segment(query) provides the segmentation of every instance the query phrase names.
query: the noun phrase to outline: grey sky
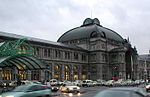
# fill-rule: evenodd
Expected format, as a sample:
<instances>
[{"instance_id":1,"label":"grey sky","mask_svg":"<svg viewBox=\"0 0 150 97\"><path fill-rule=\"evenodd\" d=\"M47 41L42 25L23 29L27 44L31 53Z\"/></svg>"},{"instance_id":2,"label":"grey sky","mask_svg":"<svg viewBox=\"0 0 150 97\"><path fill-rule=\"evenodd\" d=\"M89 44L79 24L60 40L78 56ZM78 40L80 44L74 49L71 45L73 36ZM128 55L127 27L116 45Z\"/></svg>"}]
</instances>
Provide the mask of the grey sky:
<instances>
[{"instance_id":1,"label":"grey sky","mask_svg":"<svg viewBox=\"0 0 150 97\"><path fill-rule=\"evenodd\" d=\"M39 38L48 40L53 41L57 41L57 40L62 34L71 29L80 26L86 18L90 17L94 18L98 18L103 26L111 29L115 31L119 34L124 38L130 38L131 44L137 48L139 54L146 54L150 48L150 37L149 39L150 33L149 34L150 28L150 23L149 16L150 18L150 13L149 9L150 9L149 3L150 5L150 0L0 0L0 31L2 31L22 35ZM91 14L92 11L92 16Z\"/></svg>"}]
</instances>

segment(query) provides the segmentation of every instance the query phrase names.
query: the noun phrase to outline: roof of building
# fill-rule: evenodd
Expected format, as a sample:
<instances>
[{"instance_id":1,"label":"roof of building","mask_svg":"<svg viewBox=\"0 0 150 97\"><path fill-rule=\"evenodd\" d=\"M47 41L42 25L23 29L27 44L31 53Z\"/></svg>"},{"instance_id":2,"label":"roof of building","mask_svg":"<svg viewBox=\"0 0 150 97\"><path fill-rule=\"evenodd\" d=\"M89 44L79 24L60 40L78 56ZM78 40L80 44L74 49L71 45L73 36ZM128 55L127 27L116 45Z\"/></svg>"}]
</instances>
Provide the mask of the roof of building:
<instances>
[{"instance_id":1,"label":"roof of building","mask_svg":"<svg viewBox=\"0 0 150 97\"><path fill-rule=\"evenodd\" d=\"M115 48L111 50L109 51L111 52L116 52L127 51L127 48L123 47L117 47L119 48Z\"/></svg>"},{"instance_id":2,"label":"roof of building","mask_svg":"<svg viewBox=\"0 0 150 97\"><path fill-rule=\"evenodd\" d=\"M45 43L51 45L63 47L71 48L74 49L83 50L87 51L86 50L80 47L73 45L67 45L62 43L56 42L51 41L37 38L29 37L15 34L9 33L4 32L0 31L0 37L5 37L17 39L21 39L25 38L30 41L42 43Z\"/></svg>"},{"instance_id":3,"label":"roof of building","mask_svg":"<svg viewBox=\"0 0 150 97\"><path fill-rule=\"evenodd\" d=\"M97 18L93 19L87 18L84 22L82 26L78 27L75 28L68 31L61 36L58 40L58 42L62 42L74 40L79 39L90 38L94 35L93 34L95 35L96 34L102 37L112 40L116 41L123 42L124 40L119 34L112 30L101 26L99 20Z\"/></svg>"},{"instance_id":4,"label":"roof of building","mask_svg":"<svg viewBox=\"0 0 150 97\"><path fill-rule=\"evenodd\" d=\"M147 61L150 62L150 54L146 54L142 55L139 55L139 60Z\"/></svg>"}]
</instances>

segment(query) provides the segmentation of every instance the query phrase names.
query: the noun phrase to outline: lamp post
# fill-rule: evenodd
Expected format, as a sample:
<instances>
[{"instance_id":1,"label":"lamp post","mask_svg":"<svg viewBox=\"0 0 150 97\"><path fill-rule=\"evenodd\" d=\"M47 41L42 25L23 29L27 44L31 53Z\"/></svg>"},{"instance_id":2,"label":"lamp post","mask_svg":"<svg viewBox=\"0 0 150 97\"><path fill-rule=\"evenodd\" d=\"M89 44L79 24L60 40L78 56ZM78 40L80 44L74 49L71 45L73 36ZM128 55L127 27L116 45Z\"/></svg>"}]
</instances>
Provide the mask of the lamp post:
<instances>
[{"instance_id":1,"label":"lamp post","mask_svg":"<svg viewBox=\"0 0 150 97\"><path fill-rule=\"evenodd\" d=\"M144 64L145 68L144 66L144 79L146 83L147 81L147 68L146 59L143 61L145 61Z\"/></svg>"}]
</instances>

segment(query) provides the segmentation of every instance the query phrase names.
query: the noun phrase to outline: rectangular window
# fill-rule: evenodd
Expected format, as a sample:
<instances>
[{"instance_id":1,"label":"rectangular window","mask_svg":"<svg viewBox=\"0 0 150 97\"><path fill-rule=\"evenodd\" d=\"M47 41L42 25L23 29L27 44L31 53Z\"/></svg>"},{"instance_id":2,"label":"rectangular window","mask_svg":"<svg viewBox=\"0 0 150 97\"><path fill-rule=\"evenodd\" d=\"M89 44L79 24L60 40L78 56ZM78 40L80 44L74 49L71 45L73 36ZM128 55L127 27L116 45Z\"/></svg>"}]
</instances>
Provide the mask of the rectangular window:
<instances>
[{"instance_id":1,"label":"rectangular window","mask_svg":"<svg viewBox=\"0 0 150 97\"><path fill-rule=\"evenodd\" d=\"M90 57L90 61L92 62L96 62L96 54L91 54Z\"/></svg>"},{"instance_id":2,"label":"rectangular window","mask_svg":"<svg viewBox=\"0 0 150 97\"><path fill-rule=\"evenodd\" d=\"M36 55L39 56L40 49L38 48L36 48Z\"/></svg>"},{"instance_id":3,"label":"rectangular window","mask_svg":"<svg viewBox=\"0 0 150 97\"><path fill-rule=\"evenodd\" d=\"M56 49L55 54L56 59L58 56L58 51Z\"/></svg>"},{"instance_id":4,"label":"rectangular window","mask_svg":"<svg viewBox=\"0 0 150 97\"><path fill-rule=\"evenodd\" d=\"M65 59L70 59L70 53L69 52L65 52Z\"/></svg>"},{"instance_id":5,"label":"rectangular window","mask_svg":"<svg viewBox=\"0 0 150 97\"><path fill-rule=\"evenodd\" d=\"M61 51L60 50L56 50L55 53L55 57L57 58L61 58Z\"/></svg>"},{"instance_id":6,"label":"rectangular window","mask_svg":"<svg viewBox=\"0 0 150 97\"><path fill-rule=\"evenodd\" d=\"M65 52L65 59L67 59L67 52Z\"/></svg>"},{"instance_id":7,"label":"rectangular window","mask_svg":"<svg viewBox=\"0 0 150 97\"><path fill-rule=\"evenodd\" d=\"M82 54L82 61L86 61L86 55L84 54Z\"/></svg>"},{"instance_id":8,"label":"rectangular window","mask_svg":"<svg viewBox=\"0 0 150 97\"><path fill-rule=\"evenodd\" d=\"M77 60L78 60L78 53L74 53L74 59Z\"/></svg>"},{"instance_id":9,"label":"rectangular window","mask_svg":"<svg viewBox=\"0 0 150 97\"><path fill-rule=\"evenodd\" d=\"M102 61L104 62L106 58L105 54L102 54Z\"/></svg>"},{"instance_id":10,"label":"rectangular window","mask_svg":"<svg viewBox=\"0 0 150 97\"><path fill-rule=\"evenodd\" d=\"M44 57L47 57L47 49L44 49Z\"/></svg>"},{"instance_id":11,"label":"rectangular window","mask_svg":"<svg viewBox=\"0 0 150 97\"><path fill-rule=\"evenodd\" d=\"M50 49L48 49L48 57L50 57Z\"/></svg>"}]
</instances>

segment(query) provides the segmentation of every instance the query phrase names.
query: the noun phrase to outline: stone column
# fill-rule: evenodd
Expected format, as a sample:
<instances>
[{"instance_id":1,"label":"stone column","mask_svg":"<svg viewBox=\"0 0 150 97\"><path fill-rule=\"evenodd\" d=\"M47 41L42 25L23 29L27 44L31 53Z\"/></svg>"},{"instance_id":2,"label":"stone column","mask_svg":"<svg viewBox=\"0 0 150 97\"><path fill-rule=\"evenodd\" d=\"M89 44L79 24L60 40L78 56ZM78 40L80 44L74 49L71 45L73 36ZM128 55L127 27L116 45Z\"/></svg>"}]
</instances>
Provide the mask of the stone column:
<instances>
[{"instance_id":1,"label":"stone column","mask_svg":"<svg viewBox=\"0 0 150 97\"><path fill-rule=\"evenodd\" d=\"M41 81L45 80L45 70L39 70L41 71L40 77L41 79L40 78Z\"/></svg>"},{"instance_id":2,"label":"stone column","mask_svg":"<svg viewBox=\"0 0 150 97\"><path fill-rule=\"evenodd\" d=\"M2 68L0 68L0 80L2 80Z\"/></svg>"},{"instance_id":3,"label":"stone column","mask_svg":"<svg viewBox=\"0 0 150 97\"><path fill-rule=\"evenodd\" d=\"M82 80L82 65L80 65L79 68L79 80Z\"/></svg>"},{"instance_id":4,"label":"stone column","mask_svg":"<svg viewBox=\"0 0 150 97\"><path fill-rule=\"evenodd\" d=\"M31 80L31 71L29 70L27 70L27 80Z\"/></svg>"},{"instance_id":5,"label":"stone column","mask_svg":"<svg viewBox=\"0 0 150 97\"><path fill-rule=\"evenodd\" d=\"M50 78L54 79L54 75L55 69L54 71L55 67L54 69L55 65L56 64L52 63L52 68L51 66L52 72L51 70L52 77Z\"/></svg>"},{"instance_id":6,"label":"stone column","mask_svg":"<svg viewBox=\"0 0 150 97\"><path fill-rule=\"evenodd\" d=\"M70 69L71 67L71 73L70 71L71 75L70 77L72 82L73 80L74 82L74 76L73 65L71 65Z\"/></svg>"},{"instance_id":7,"label":"stone column","mask_svg":"<svg viewBox=\"0 0 150 97\"><path fill-rule=\"evenodd\" d=\"M52 79L52 65L53 64L49 63L49 80Z\"/></svg>"},{"instance_id":8,"label":"stone column","mask_svg":"<svg viewBox=\"0 0 150 97\"><path fill-rule=\"evenodd\" d=\"M62 63L61 69L62 67L61 71L61 75L62 79L61 77L62 81L65 79L65 75L64 71L65 73L64 69L64 65Z\"/></svg>"},{"instance_id":9,"label":"stone column","mask_svg":"<svg viewBox=\"0 0 150 97\"><path fill-rule=\"evenodd\" d=\"M15 69L15 80L18 80L18 70L16 66Z\"/></svg>"}]
</instances>

